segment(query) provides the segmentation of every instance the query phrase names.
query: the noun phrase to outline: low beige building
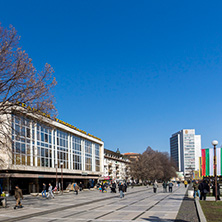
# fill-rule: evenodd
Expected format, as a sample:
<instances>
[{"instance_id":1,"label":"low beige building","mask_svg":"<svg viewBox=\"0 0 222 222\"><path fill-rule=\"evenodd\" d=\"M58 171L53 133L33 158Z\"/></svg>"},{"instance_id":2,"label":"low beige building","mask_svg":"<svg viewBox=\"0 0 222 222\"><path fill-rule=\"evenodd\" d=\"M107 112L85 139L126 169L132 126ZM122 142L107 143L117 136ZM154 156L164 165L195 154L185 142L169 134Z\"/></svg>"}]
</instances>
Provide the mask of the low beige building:
<instances>
[{"instance_id":1,"label":"low beige building","mask_svg":"<svg viewBox=\"0 0 222 222\"><path fill-rule=\"evenodd\" d=\"M112 151L107 149L104 149L104 172L103 177L110 178L110 180L115 181L119 181L128 180L130 176L129 173L129 165L130 161L126 158L117 150L117 152Z\"/></svg>"}]
</instances>

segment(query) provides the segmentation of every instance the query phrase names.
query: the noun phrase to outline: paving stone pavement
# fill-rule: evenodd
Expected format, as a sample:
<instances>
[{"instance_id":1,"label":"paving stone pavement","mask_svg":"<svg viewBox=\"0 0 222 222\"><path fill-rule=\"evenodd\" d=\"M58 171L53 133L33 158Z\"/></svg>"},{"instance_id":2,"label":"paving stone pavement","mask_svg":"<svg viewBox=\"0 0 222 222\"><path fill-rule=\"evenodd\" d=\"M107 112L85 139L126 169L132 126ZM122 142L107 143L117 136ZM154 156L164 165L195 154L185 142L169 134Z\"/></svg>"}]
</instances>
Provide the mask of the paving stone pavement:
<instances>
[{"instance_id":1,"label":"paving stone pavement","mask_svg":"<svg viewBox=\"0 0 222 222\"><path fill-rule=\"evenodd\" d=\"M46 222L70 221L81 222L86 221L90 222L99 221L144 221L158 221L165 222L175 221L178 212L186 191L185 187L175 187L173 193L163 193L161 188L158 189L158 193L154 194L152 188L140 187L134 187L133 189L129 188L124 198L120 199L118 193L116 194L108 192L106 193L100 193L98 190L81 192L77 196L72 193L56 196L55 199L44 199L41 197L26 197L23 201L24 209L13 210L14 200L9 201L9 207L6 209L0 208L0 221L22 221L26 222L31 221L39 222L37 221Z\"/></svg>"}]
</instances>

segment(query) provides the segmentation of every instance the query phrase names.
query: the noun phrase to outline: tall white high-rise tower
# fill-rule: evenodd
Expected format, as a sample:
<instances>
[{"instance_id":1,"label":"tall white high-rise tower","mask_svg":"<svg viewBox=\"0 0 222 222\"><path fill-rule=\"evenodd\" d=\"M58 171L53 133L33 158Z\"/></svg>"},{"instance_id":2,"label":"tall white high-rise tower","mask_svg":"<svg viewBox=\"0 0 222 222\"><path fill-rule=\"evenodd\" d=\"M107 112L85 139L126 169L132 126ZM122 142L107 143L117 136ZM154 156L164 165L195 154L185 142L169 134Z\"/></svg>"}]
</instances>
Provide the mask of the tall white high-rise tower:
<instances>
[{"instance_id":1,"label":"tall white high-rise tower","mask_svg":"<svg viewBox=\"0 0 222 222\"><path fill-rule=\"evenodd\" d=\"M189 175L192 170L198 170L199 168L199 158L201 155L201 135L195 135L195 129L184 129L174 134L173 134L170 139L170 151L172 159L175 161L179 170L180 171L184 172L184 176Z\"/></svg>"}]
</instances>

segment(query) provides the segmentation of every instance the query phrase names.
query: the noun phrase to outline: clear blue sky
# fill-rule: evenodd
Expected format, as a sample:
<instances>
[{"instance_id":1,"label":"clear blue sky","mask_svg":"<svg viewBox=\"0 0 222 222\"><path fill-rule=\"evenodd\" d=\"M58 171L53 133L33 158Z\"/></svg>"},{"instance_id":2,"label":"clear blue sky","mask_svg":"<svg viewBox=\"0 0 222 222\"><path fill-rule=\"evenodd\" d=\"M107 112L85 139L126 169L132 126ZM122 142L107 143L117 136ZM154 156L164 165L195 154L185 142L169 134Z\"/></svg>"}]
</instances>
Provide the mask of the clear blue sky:
<instances>
[{"instance_id":1,"label":"clear blue sky","mask_svg":"<svg viewBox=\"0 0 222 222\"><path fill-rule=\"evenodd\" d=\"M106 148L114 150L119 147L121 152L143 152L148 145L155 149L163 151L169 151L169 139L171 134L185 128L195 128L197 134L202 134L202 147L208 147L213 139L218 139L222 145L222 15L222 1L167 1L163 0L143 1L103 1L84 0L80 1L48 1L32 1L28 0L12 1L0 0L0 20L3 26L8 27L10 23L16 28L21 38L21 45L33 60L35 66L39 71L46 62L53 66L58 84L54 91L59 118L102 139L105 143Z\"/></svg>"}]
</instances>

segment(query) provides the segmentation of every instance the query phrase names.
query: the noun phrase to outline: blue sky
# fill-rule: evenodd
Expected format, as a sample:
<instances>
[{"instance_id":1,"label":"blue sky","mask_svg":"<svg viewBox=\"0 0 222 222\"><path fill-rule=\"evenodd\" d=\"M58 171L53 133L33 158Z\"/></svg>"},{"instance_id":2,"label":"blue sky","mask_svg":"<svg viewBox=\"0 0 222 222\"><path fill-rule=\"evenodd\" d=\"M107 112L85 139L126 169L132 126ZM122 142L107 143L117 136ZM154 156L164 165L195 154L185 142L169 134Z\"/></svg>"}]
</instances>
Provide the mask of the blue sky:
<instances>
[{"instance_id":1,"label":"blue sky","mask_svg":"<svg viewBox=\"0 0 222 222\"><path fill-rule=\"evenodd\" d=\"M121 152L143 152L148 146L161 151L169 151L169 139L172 134L184 128L195 128L197 134L202 134L202 147L208 147L213 139L217 139L222 145L222 117L222 91L221 87L222 79L222 1L158 1L92 1L88 0L80 1L41 1L31 1L27 0L13 1L0 0L0 21L5 28L11 24L16 28L21 38L21 45L31 57L36 68L40 71L46 62L53 66L58 84L54 90L59 118L102 139L105 143L106 148L114 150L118 147Z\"/></svg>"}]
</instances>

